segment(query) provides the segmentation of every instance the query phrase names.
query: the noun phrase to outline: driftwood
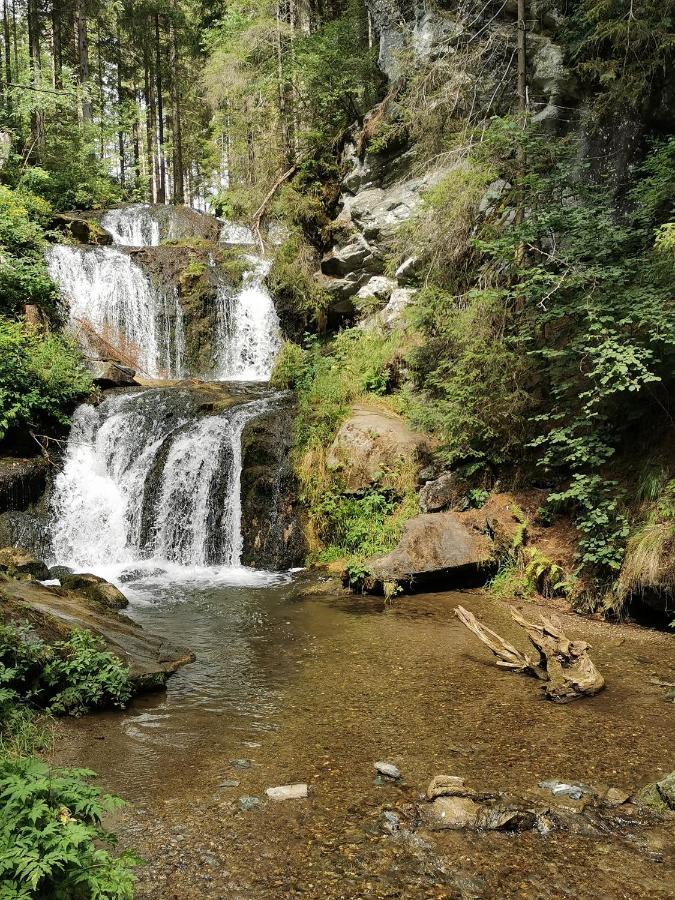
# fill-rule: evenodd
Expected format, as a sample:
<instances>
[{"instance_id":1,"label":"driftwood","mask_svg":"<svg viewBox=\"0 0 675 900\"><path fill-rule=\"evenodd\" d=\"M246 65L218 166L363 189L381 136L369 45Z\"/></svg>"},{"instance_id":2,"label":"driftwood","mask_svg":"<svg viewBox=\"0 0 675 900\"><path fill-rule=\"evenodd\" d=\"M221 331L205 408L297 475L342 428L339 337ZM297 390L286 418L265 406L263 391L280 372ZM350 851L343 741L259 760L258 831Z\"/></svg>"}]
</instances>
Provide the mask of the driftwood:
<instances>
[{"instance_id":1,"label":"driftwood","mask_svg":"<svg viewBox=\"0 0 675 900\"><path fill-rule=\"evenodd\" d=\"M554 702L563 703L598 693L605 686L604 678L597 670L589 655L590 645L584 641L571 641L564 633L559 623L541 617L541 625L528 622L515 610L510 610L514 619L524 629L539 655L538 662L518 650L493 631L480 623L472 614L462 607L457 607L455 612L461 622L485 644L498 659L499 666L536 677L544 682L543 690L547 698Z\"/></svg>"}]
</instances>

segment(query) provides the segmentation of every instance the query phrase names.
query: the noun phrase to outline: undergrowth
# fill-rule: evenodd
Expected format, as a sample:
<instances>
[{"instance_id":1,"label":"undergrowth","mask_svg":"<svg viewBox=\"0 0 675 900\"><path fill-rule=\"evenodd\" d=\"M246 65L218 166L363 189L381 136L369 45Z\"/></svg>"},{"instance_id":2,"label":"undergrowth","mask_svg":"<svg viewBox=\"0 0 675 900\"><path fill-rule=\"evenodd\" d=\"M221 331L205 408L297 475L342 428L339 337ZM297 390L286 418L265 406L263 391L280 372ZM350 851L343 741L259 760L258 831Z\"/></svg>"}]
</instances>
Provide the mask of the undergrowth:
<instances>
[{"instance_id":1,"label":"undergrowth","mask_svg":"<svg viewBox=\"0 0 675 900\"><path fill-rule=\"evenodd\" d=\"M113 655L104 650L101 642L88 632L75 631L68 639L49 646L27 625L0 625L0 897L7 900L129 900L133 897L133 866L140 862L132 853L114 853L115 836L101 825L101 817L123 804L118 798L107 796L89 782L94 772L53 768L34 755L50 747L50 713L80 715L90 709L125 704L130 695L128 671Z\"/></svg>"}]
</instances>

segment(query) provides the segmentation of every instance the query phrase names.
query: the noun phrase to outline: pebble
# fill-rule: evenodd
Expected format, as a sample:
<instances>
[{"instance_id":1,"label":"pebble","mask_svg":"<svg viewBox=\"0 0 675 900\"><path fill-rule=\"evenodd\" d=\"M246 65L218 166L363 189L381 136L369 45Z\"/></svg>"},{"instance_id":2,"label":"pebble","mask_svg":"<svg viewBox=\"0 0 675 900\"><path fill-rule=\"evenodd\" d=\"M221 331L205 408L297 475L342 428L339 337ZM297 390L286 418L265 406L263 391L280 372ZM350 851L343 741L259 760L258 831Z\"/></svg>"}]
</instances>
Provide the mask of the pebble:
<instances>
[{"instance_id":1,"label":"pebble","mask_svg":"<svg viewBox=\"0 0 675 900\"><path fill-rule=\"evenodd\" d=\"M261 807L261 802L259 798L251 796L246 795L239 798L239 806L240 810L245 811L250 811Z\"/></svg>"},{"instance_id":2,"label":"pebble","mask_svg":"<svg viewBox=\"0 0 675 900\"><path fill-rule=\"evenodd\" d=\"M271 800L280 801L295 799L303 799L308 797L308 785L303 783L298 784L294 784L267 788L265 793Z\"/></svg>"},{"instance_id":3,"label":"pebble","mask_svg":"<svg viewBox=\"0 0 675 900\"><path fill-rule=\"evenodd\" d=\"M250 768L252 764L250 759L235 759L231 761L232 765L237 768L242 769L246 769Z\"/></svg>"},{"instance_id":4,"label":"pebble","mask_svg":"<svg viewBox=\"0 0 675 900\"><path fill-rule=\"evenodd\" d=\"M553 795L558 796L562 795L567 796L574 800L580 800L584 793L589 793L589 790L580 785L570 784L555 781L545 781L539 782L538 786L543 789L549 790Z\"/></svg>"},{"instance_id":5,"label":"pebble","mask_svg":"<svg viewBox=\"0 0 675 900\"><path fill-rule=\"evenodd\" d=\"M235 788L240 785L240 781L233 779L226 779L219 784L219 788Z\"/></svg>"},{"instance_id":6,"label":"pebble","mask_svg":"<svg viewBox=\"0 0 675 900\"><path fill-rule=\"evenodd\" d=\"M390 763L382 761L374 762L374 769L380 774L390 779L397 780L401 778L401 772L396 766Z\"/></svg>"},{"instance_id":7,"label":"pebble","mask_svg":"<svg viewBox=\"0 0 675 900\"><path fill-rule=\"evenodd\" d=\"M384 823L384 827L387 832L392 833L397 832L400 828L400 818L398 814L388 810L383 812Z\"/></svg>"}]
</instances>

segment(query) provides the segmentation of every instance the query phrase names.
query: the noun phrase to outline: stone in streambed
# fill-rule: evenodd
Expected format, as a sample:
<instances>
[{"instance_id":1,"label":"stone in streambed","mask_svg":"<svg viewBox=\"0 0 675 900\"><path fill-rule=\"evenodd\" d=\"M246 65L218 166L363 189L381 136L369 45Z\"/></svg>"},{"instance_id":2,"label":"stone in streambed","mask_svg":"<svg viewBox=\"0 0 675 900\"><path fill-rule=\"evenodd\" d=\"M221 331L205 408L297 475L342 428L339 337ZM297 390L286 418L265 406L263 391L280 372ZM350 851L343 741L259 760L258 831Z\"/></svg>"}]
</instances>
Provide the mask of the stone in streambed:
<instances>
[{"instance_id":1,"label":"stone in streambed","mask_svg":"<svg viewBox=\"0 0 675 900\"><path fill-rule=\"evenodd\" d=\"M267 788L265 792L270 799L276 801L280 801L298 799L305 799L308 795L308 785L303 783L294 784Z\"/></svg>"},{"instance_id":2,"label":"stone in streambed","mask_svg":"<svg viewBox=\"0 0 675 900\"><path fill-rule=\"evenodd\" d=\"M219 784L220 789L235 788L240 785L240 780L230 779L226 779Z\"/></svg>"},{"instance_id":3,"label":"stone in streambed","mask_svg":"<svg viewBox=\"0 0 675 900\"><path fill-rule=\"evenodd\" d=\"M259 798L251 796L246 795L239 798L239 807L241 811L251 811L260 808L262 804Z\"/></svg>"},{"instance_id":4,"label":"stone in streambed","mask_svg":"<svg viewBox=\"0 0 675 900\"><path fill-rule=\"evenodd\" d=\"M427 825L434 829L442 830L446 829L453 830L476 827L478 824L481 807L470 798L441 796L422 808L422 815Z\"/></svg>"},{"instance_id":5,"label":"stone in streambed","mask_svg":"<svg viewBox=\"0 0 675 900\"><path fill-rule=\"evenodd\" d=\"M374 762L374 769L381 775L396 781L401 778L401 772L394 764L383 761Z\"/></svg>"},{"instance_id":6,"label":"stone in streambed","mask_svg":"<svg viewBox=\"0 0 675 900\"><path fill-rule=\"evenodd\" d=\"M438 797L447 796L474 797L476 792L472 789L466 787L463 778L456 776L439 775L433 778L427 789L427 800L432 801Z\"/></svg>"},{"instance_id":7,"label":"stone in streambed","mask_svg":"<svg viewBox=\"0 0 675 900\"><path fill-rule=\"evenodd\" d=\"M128 607L128 600L120 590L101 577L88 573L70 574L66 573L60 577L61 585L68 590L75 591L83 595L93 603L108 609L119 610Z\"/></svg>"}]
</instances>

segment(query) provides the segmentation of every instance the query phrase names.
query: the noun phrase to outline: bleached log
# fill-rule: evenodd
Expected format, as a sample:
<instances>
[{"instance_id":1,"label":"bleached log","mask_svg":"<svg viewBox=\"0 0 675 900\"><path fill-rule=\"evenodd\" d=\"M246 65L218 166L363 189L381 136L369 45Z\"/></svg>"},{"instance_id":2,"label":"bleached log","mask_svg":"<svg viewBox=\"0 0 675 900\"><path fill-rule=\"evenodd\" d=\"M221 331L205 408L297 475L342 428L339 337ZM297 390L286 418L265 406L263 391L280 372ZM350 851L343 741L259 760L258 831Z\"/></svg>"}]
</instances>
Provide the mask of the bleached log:
<instances>
[{"instance_id":1,"label":"bleached log","mask_svg":"<svg viewBox=\"0 0 675 900\"><path fill-rule=\"evenodd\" d=\"M457 607L455 612L461 622L485 644L497 658L499 666L534 676L545 682L543 689L547 698L555 702L563 703L598 693L605 685L604 679L596 668L589 655L590 645L584 641L571 641L564 633L559 623L541 617L541 625L528 622L515 610L511 610L514 620L526 631L531 642L539 653L539 664L504 640L495 632L480 623L472 614L462 607Z\"/></svg>"}]
</instances>

